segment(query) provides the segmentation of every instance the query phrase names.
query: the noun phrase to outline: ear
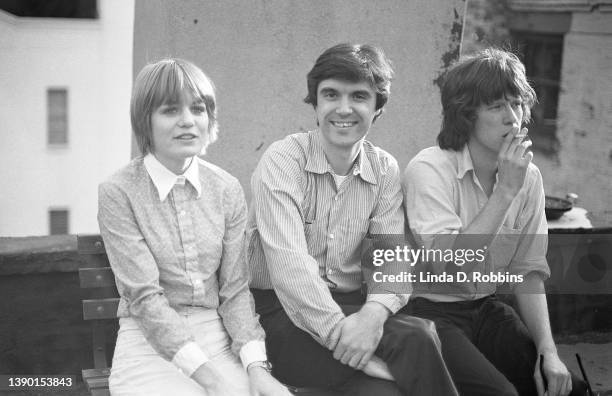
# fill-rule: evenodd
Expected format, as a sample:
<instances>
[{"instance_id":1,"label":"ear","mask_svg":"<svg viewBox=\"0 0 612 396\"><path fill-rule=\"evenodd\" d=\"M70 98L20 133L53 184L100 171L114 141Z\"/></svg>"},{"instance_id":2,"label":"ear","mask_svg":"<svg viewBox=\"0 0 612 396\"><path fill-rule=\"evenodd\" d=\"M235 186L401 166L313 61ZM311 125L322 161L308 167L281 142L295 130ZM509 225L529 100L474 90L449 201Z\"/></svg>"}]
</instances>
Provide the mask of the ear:
<instances>
[{"instance_id":1,"label":"ear","mask_svg":"<svg viewBox=\"0 0 612 396\"><path fill-rule=\"evenodd\" d=\"M319 121L317 115L317 106L316 104L312 104L313 109L315 113L315 118L317 127L319 127Z\"/></svg>"},{"instance_id":2,"label":"ear","mask_svg":"<svg viewBox=\"0 0 612 396\"><path fill-rule=\"evenodd\" d=\"M374 116L372 122L374 123L381 115L383 111L381 107L380 109L376 110L374 114Z\"/></svg>"}]
</instances>

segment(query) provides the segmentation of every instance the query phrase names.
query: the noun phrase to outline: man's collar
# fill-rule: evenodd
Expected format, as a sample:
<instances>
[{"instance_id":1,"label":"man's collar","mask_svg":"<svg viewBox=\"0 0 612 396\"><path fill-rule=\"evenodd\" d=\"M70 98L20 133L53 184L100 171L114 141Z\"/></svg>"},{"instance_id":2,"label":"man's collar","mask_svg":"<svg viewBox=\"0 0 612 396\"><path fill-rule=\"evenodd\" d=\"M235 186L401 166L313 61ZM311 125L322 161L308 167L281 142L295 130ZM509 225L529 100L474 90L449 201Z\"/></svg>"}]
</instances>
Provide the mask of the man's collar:
<instances>
[{"instance_id":1,"label":"man's collar","mask_svg":"<svg viewBox=\"0 0 612 396\"><path fill-rule=\"evenodd\" d=\"M160 201L164 201L175 184L183 184L187 180L196 189L198 199L200 197L202 188L199 178L199 172L198 159L194 156L189 166L182 175L177 175L169 170L155 158L154 154L148 153L144 159L144 165L158 192Z\"/></svg>"},{"instance_id":2,"label":"man's collar","mask_svg":"<svg viewBox=\"0 0 612 396\"><path fill-rule=\"evenodd\" d=\"M305 166L305 170L312 173L325 174L330 168L330 167L325 155L322 144L320 140L319 132L320 131L317 130L308 132L309 142L307 150L306 162Z\"/></svg>"},{"instance_id":3,"label":"man's collar","mask_svg":"<svg viewBox=\"0 0 612 396\"><path fill-rule=\"evenodd\" d=\"M331 167L325 156L319 131L317 130L309 132L309 142L306 161L305 170L309 172L321 174L332 171ZM363 180L372 184L377 184L373 169L369 159L365 153L363 142L360 147L359 152L352 168L353 175L359 175Z\"/></svg>"},{"instance_id":4,"label":"man's collar","mask_svg":"<svg viewBox=\"0 0 612 396\"><path fill-rule=\"evenodd\" d=\"M353 167L353 174L358 175L365 181L371 184L377 184L377 183L371 163L367 155L366 155L364 147L362 142L357 158Z\"/></svg>"},{"instance_id":5,"label":"man's collar","mask_svg":"<svg viewBox=\"0 0 612 396\"><path fill-rule=\"evenodd\" d=\"M457 178L462 179L468 171L472 170L473 172L474 168L472 159L470 154L469 149L466 143L461 151L456 151L457 167Z\"/></svg>"}]
</instances>

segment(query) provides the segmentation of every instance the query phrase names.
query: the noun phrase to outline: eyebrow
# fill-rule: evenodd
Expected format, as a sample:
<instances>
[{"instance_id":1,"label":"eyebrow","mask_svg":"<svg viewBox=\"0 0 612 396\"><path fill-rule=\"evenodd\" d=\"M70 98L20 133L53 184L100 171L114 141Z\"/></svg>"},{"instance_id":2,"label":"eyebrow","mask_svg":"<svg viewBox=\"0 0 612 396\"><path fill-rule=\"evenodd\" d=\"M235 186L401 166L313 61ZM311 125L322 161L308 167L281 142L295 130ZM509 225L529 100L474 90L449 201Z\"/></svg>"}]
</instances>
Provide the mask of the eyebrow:
<instances>
[{"instance_id":1,"label":"eyebrow","mask_svg":"<svg viewBox=\"0 0 612 396\"><path fill-rule=\"evenodd\" d=\"M369 97L371 96L371 93L369 91L365 90L357 90L359 91L355 91L352 93L353 95L357 94Z\"/></svg>"},{"instance_id":2,"label":"eyebrow","mask_svg":"<svg viewBox=\"0 0 612 396\"><path fill-rule=\"evenodd\" d=\"M176 101L174 100L170 100L161 104L160 107L163 106L174 106L181 105L185 102L181 100ZM193 105L206 104L206 102L204 98L194 98L194 100L190 103L188 103L189 106Z\"/></svg>"},{"instance_id":3,"label":"eyebrow","mask_svg":"<svg viewBox=\"0 0 612 396\"><path fill-rule=\"evenodd\" d=\"M370 97L372 96L370 92L366 90L355 90L357 91L353 91L349 94L354 95L361 95L365 96ZM338 90L334 88L330 87L324 87L320 89L320 93L322 94L329 93L334 93L338 92Z\"/></svg>"},{"instance_id":4,"label":"eyebrow","mask_svg":"<svg viewBox=\"0 0 612 396\"><path fill-rule=\"evenodd\" d=\"M324 93L337 92L337 90L333 88L329 87L323 87L322 89L321 87L320 93Z\"/></svg>"},{"instance_id":5,"label":"eyebrow","mask_svg":"<svg viewBox=\"0 0 612 396\"><path fill-rule=\"evenodd\" d=\"M522 102L522 98L520 97L503 97L492 101L486 105L491 105L509 102L513 102L518 101Z\"/></svg>"}]
</instances>

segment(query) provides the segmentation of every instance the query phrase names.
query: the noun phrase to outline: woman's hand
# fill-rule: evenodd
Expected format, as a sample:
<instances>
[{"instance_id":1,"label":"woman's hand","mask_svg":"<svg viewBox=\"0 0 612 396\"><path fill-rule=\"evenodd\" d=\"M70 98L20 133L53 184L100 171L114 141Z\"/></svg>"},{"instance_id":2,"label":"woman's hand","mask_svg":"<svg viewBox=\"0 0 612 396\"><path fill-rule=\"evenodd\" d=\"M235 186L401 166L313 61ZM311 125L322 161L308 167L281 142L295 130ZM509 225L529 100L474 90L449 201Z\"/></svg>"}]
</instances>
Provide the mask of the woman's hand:
<instances>
[{"instance_id":1,"label":"woman's hand","mask_svg":"<svg viewBox=\"0 0 612 396\"><path fill-rule=\"evenodd\" d=\"M284 386L262 367L251 367L248 371L250 386L250 392L251 396L292 396L288 389Z\"/></svg>"},{"instance_id":2,"label":"woman's hand","mask_svg":"<svg viewBox=\"0 0 612 396\"><path fill-rule=\"evenodd\" d=\"M191 378L197 382L201 387L205 389L207 395L216 396L244 396L236 386L234 382L218 369L214 362L208 361L200 366L192 375Z\"/></svg>"}]
</instances>

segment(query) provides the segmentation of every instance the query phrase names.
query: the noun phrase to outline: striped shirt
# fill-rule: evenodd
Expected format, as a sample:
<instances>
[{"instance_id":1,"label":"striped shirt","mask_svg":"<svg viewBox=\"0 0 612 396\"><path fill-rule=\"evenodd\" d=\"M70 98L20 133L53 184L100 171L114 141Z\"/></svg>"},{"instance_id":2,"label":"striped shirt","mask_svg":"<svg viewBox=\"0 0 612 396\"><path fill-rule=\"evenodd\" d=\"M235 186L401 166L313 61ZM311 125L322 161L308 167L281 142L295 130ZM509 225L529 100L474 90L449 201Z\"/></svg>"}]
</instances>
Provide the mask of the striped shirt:
<instances>
[{"instance_id":1,"label":"striped shirt","mask_svg":"<svg viewBox=\"0 0 612 396\"><path fill-rule=\"evenodd\" d=\"M274 289L286 312L295 325L311 334L319 342L325 346L333 328L345 316L333 299L330 292L349 292L361 289L363 279L361 261L362 246L367 234L404 234L404 219L397 161L388 153L364 141L349 176L337 188L331 167L325 157L318 131L294 134L272 144L262 157L252 177L251 183L253 200L247 224L248 259L251 277L251 287L259 289ZM388 292L382 286L368 282L368 301L378 301L394 313L407 302L407 296Z\"/></svg>"},{"instance_id":2,"label":"striped shirt","mask_svg":"<svg viewBox=\"0 0 612 396\"><path fill-rule=\"evenodd\" d=\"M422 150L409 162L402 179L404 194L404 203L410 228L418 241L430 248L434 242L434 237L446 234L456 234L469 225L480 212L489 199L478 181L468 147L467 144L461 151L443 150L436 146ZM547 244L547 224L544 210L545 200L542 177L537 167L532 162L527 170L523 187L512 201L499 232L488 248L487 260L473 270L482 273L507 271L514 275L525 275L533 271L540 272L545 279L551 274L546 258ZM481 298L496 292L497 282L454 282L452 291L447 290L444 283L438 282L424 290L415 285L413 296L420 296L435 301L455 301ZM443 237L444 242L451 242L453 238Z\"/></svg>"},{"instance_id":3,"label":"striped shirt","mask_svg":"<svg viewBox=\"0 0 612 396\"><path fill-rule=\"evenodd\" d=\"M98 221L120 296L118 316L134 318L152 347L164 358L172 361L189 375L209 358L198 347L181 314L204 308L217 310L232 340L232 349L245 361L265 360L264 335L257 319L248 286L248 279L243 246L247 211L242 189L237 179L215 166L195 157L185 174L177 177L151 155L134 160L99 186L99 204ZM244 351L258 351L248 357Z\"/></svg>"}]
</instances>

